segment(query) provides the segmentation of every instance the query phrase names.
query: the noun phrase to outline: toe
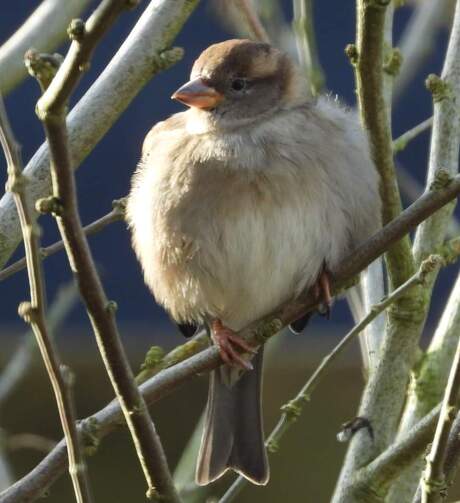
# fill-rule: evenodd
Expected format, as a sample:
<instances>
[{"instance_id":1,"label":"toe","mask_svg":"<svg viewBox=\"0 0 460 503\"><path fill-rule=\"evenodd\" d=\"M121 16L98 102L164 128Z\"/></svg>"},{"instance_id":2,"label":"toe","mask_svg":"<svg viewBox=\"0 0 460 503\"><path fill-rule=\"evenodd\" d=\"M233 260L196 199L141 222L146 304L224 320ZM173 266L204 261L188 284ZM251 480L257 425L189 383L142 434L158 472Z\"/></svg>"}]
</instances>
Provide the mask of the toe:
<instances>
[{"instance_id":1,"label":"toe","mask_svg":"<svg viewBox=\"0 0 460 503\"><path fill-rule=\"evenodd\" d=\"M252 354L256 354L257 350L253 347L241 337L232 332L228 334L228 338L234 345L239 347L247 352Z\"/></svg>"}]
</instances>

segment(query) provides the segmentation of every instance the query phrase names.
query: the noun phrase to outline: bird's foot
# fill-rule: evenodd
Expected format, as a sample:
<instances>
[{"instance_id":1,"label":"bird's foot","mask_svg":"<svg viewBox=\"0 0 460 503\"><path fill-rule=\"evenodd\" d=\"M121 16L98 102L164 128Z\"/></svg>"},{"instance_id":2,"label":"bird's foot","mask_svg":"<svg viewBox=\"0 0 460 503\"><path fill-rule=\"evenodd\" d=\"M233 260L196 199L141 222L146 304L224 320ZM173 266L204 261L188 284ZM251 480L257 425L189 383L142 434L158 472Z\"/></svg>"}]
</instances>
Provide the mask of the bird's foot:
<instances>
[{"instance_id":1,"label":"bird's foot","mask_svg":"<svg viewBox=\"0 0 460 503\"><path fill-rule=\"evenodd\" d=\"M253 370L253 365L238 352L239 349L252 354L256 353L256 349L250 345L232 330L222 324L221 320L214 320L211 324L211 336L216 346L218 347L220 355L224 363L232 367L241 368L245 370Z\"/></svg>"},{"instance_id":2,"label":"bird's foot","mask_svg":"<svg viewBox=\"0 0 460 503\"><path fill-rule=\"evenodd\" d=\"M330 315L330 311L332 304L332 298L331 291L329 274L325 266L324 266L317 280L313 286L313 293L316 299L321 302L321 304L318 310L320 314L324 316L329 319Z\"/></svg>"}]
</instances>

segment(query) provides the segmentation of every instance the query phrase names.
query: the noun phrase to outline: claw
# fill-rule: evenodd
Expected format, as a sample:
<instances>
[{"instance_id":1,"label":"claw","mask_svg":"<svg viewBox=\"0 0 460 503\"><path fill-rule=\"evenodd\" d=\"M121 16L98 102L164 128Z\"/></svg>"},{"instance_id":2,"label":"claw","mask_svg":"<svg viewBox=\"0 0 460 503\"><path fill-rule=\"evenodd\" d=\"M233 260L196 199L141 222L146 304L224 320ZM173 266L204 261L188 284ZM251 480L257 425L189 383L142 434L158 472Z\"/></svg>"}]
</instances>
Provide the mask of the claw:
<instances>
[{"instance_id":1,"label":"claw","mask_svg":"<svg viewBox=\"0 0 460 503\"><path fill-rule=\"evenodd\" d=\"M252 364L240 355L237 348L249 353L254 354L257 352L255 348L250 345L239 336L232 330L224 326L220 320L215 320L211 323L212 333L212 338L219 350L220 355L225 364L233 367L242 368L246 370L252 370L253 368Z\"/></svg>"}]
</instances>

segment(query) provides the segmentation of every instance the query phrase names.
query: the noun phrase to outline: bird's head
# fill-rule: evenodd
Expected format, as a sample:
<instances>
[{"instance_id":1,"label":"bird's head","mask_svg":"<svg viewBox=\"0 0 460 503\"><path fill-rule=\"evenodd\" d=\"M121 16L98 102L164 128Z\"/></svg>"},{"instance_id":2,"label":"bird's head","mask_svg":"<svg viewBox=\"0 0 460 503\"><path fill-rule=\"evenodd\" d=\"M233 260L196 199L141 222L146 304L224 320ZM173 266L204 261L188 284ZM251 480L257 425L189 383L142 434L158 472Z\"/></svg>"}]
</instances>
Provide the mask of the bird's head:
<instances>
[{"instance_id":1,"label":"bird's head","mask_svg":"<svg viewBox=\"0 0 460 503\"><path fill-rule=\"evenodd\" d=\"M308 98L306 83L300 72L289 57L269 44L245 40L235 39L212 45L203 51L193 66L190 80L176 91L171 97L190 107L205 120L212 120L218 128L236 127L256 121L273 113L282 108L289 108L303 102Z\"/></svg>"}]
</instances>

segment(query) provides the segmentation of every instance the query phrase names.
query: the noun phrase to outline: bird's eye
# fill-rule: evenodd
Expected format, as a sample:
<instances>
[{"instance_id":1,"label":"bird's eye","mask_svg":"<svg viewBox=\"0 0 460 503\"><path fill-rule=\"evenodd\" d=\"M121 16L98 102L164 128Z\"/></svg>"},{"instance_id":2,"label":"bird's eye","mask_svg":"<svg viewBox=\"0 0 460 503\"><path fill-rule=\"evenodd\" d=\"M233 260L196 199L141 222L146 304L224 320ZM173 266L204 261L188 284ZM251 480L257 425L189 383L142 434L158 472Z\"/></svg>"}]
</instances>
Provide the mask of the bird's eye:
<instances>
[{"instance_id":1,"label":"bird's eye","mask_svg":"<svg viewBox=\"0 0 460 503\"><path fill-rule=\"evenodd\" d=\"M246 88L247 84L247 82L245 79L241 78L236 78L232 80L231 85L232 89L236 91L240 91Z\"/></svg>"}]
</instances>

